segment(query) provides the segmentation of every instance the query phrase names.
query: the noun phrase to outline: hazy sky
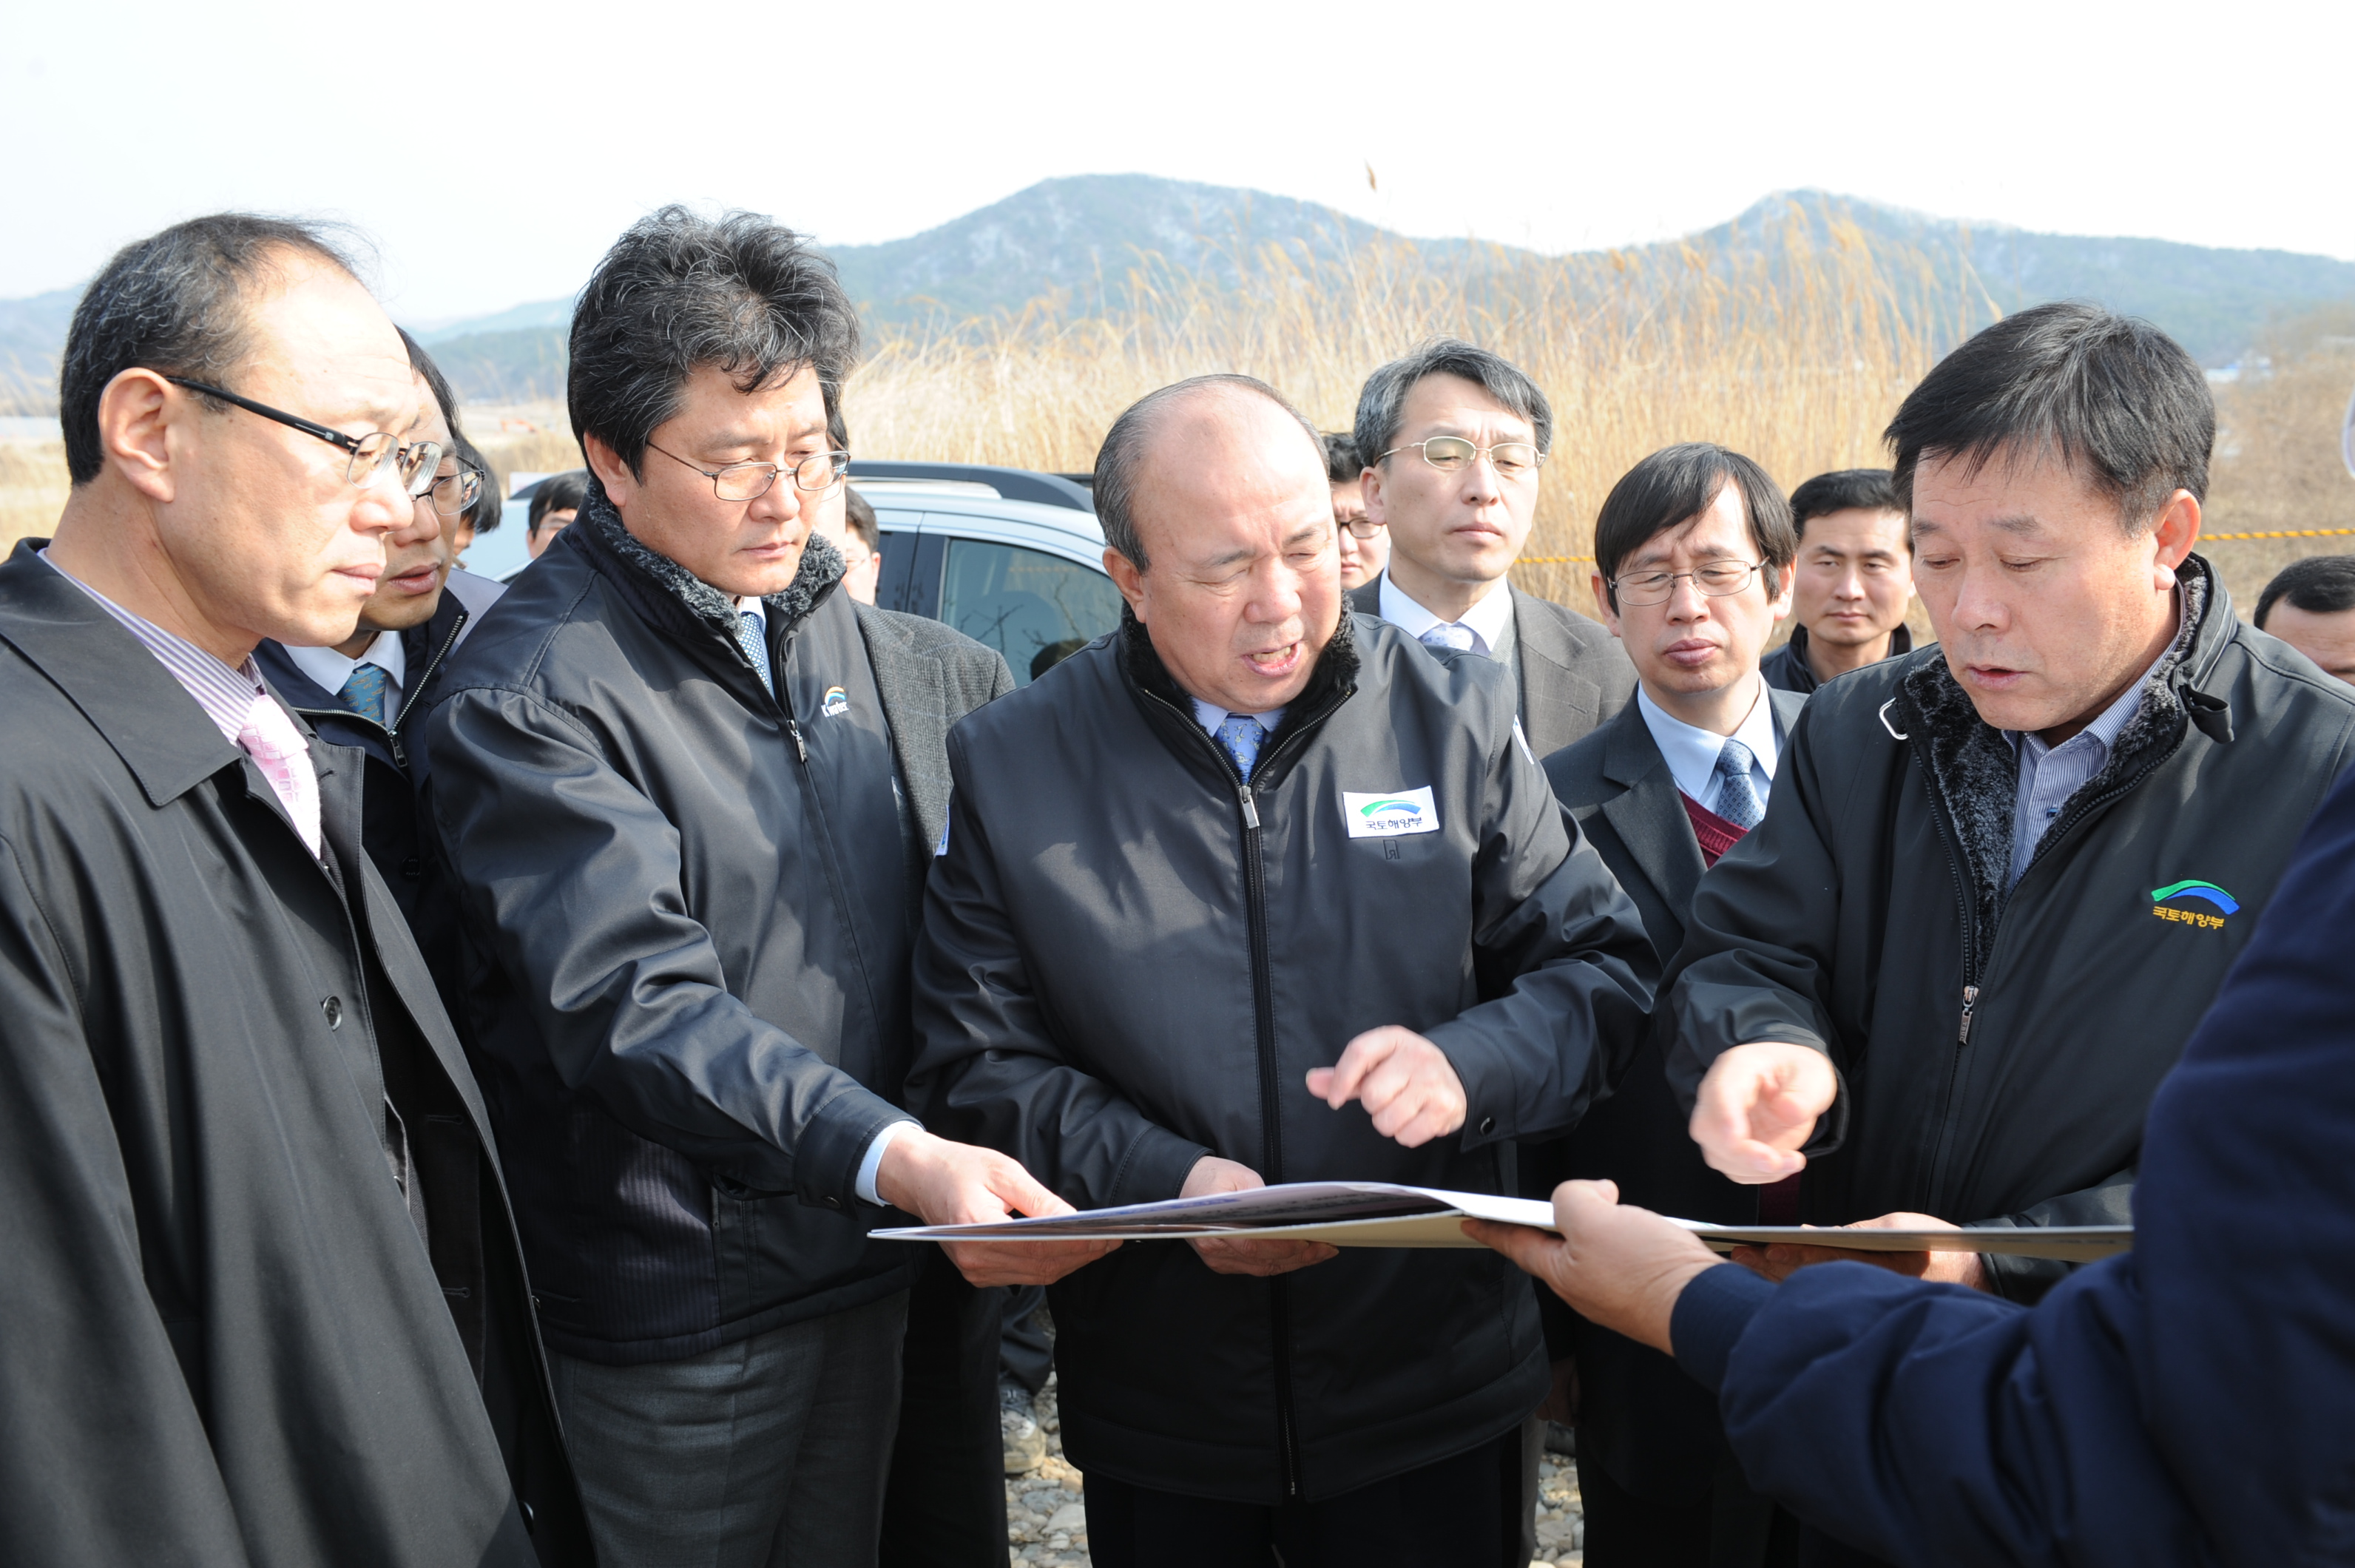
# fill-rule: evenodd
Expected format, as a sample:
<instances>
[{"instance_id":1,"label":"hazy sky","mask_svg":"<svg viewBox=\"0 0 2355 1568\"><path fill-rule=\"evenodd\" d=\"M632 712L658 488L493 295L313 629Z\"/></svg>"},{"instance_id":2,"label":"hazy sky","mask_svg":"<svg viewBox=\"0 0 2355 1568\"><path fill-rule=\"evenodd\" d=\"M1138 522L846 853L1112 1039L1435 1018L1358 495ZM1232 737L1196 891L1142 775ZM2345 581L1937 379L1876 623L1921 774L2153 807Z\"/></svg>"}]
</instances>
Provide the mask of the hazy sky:
<instances>
[{"instance_id":1,"label":"hazy sky","mask_svg":"<svg viewBox=\"0 0 2355 1568\"><path fill-rule=\"evenodd\" d=\"M839 244L908 236L1054 175L1139 171L1313 198L1416 236L1468 234L1552 251L1648 240L1718 223L1772 189L1816 187L1946 215L2046 229L2355 255L2355 123L2347 112L2355 5L2329 4L1841 4L1453 5L1241 4L616 4L349 7L252 0L166 6L146 0L5 0L0 59L0 144L8 148L0 298L79 283L118 245L180 217L229 206L344 218L375 239L381 291L405 320L471 315L570 293L631 219L669 199L751 207Z\"/></svg>"}]
</instances>

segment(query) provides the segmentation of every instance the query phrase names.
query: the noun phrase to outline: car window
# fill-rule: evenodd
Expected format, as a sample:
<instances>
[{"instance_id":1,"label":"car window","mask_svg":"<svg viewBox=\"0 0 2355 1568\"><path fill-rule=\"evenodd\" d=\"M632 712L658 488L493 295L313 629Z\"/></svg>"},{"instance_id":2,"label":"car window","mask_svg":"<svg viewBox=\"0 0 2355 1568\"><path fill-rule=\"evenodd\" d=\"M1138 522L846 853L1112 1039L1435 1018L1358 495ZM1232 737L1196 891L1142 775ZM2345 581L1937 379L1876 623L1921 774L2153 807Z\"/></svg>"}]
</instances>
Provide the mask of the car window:
<instances>
[{"instance_id":1,"label":"car window","mask_svg":"<svg viewBox=\"0 0 2355 1568\"><path fill-rule=\"evenodd\" d=\"M951 626L1002 652L1018 685L1026 685L1060 660L1119 624L1120 596L1107 577L1092 568L1038 550L981 540L956 539L949 542L939 618Z\"/></svg>"}]
</instances>

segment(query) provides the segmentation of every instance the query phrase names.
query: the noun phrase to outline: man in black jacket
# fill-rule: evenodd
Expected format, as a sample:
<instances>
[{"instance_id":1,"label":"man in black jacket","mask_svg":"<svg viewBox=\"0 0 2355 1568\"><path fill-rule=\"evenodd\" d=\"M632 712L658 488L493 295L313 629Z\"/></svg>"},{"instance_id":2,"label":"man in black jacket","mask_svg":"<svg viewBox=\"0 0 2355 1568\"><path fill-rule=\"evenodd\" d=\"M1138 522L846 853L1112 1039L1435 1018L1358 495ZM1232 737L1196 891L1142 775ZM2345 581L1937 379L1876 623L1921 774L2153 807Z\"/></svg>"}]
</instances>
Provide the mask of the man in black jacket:
<instances>
[{"instance_id":1,"label":"man in black jacket","mask_svg":"<svg viewBox=\"0 0 2355 1568\"><path fill-rule=\"evenodd\" d=\"M1637 1040L1653 960L1636 912L1559 810L1518 735L1509 684L1488 660L1426 651L1391 627L1343 613L1320 441L1269 388L1241 377L1209 377L1155 392L1116 421L1098 457L1095 491L1124 626L958 727L949 743L955 786L947 848L930 882L916 969L921 1056L909 1093L935 1123L1015 1153L1069 1200L1093 1207L1316 1179L1365 1179L1510 1192L1513 1143L1566 1131ZM1263 1560L1503 1563L1520 1547L1522 1423L1546 1391L1546 1360L1528 1285L1465 1253L1350 1252L1293 1242L1131 1245L1052 1286L1066 1452L1086 1472L1091 1554L1105 1566Z\"/></svg>"},{"instance_id":2,"label":"man in black jacket","mask_svg":"<svg viewBox=\"0 0 2355 1568\"><path fill-rule=\"evenodd\" d=\"M1817 475L1792 491L1790 506L1800 550L1794 585L1793 628L1785 644L1766 656L1760 667L1769 685L1805 696L1838 675L1913 651L1905 616L1913 596L1909 527L1887 469L1848 469Z\"/></svg>"},{"instance_id":3,"label":"man in black jacket","mask_svg":"<svg viewBox=\"0 0 2355 1568\"><path fill-rule=\"evenodd\" d=\"M1637 699L1592 735L1544 760L1551 785L1637 906L1663 965L1681 947L1693 895L1706 870L1760 822L1772 801L1779 760L1806 698L1770 688L1760 674L1761 649L1789 608L1796 537L1783 496L1755 461L1710 443L1683 443L1645 457L1607 495L1595 520L1593 592L1641 677ZM1708 1393L1660 1354L1572 1315L1547 1298L1548 1333L1575 1349L1579 1391L1577 1453L1587 1563L1598 1568L1756 1563L1764 1555L1773 1507L1744 1486ZM1657 1036L1633 1063L1619 1092L1594 1110L1544 1165L1542 1192L1564 1178L1614 1179L1630 1202L1686 1218L1746 1225L1760 1221L1759 1189L1733 1184L1702 1162L1663 1074Z\"/></svg>"},{"instance_id":4,"label":"man in black jacket","mask_svg":"<svg viewBox=\"0 0 2355 1568\"><path fill-rule=\"evenodd\" d=\"M1636 677L1623 650L1595 621L1510 586L1507 575L1529 538L1552 432L1552 414L1546 395L1523 371L1494 353L1461 340L1441 338L1375 370L1362 388L1356 416L1355 444L1366 464L1361 492L1365 513L1387 536L1391 553L1382 575L1348 594L1354 611L1391 623L1430 647L1472 651L1504 666L1528 742L1540 758L1582 737L1633 699Z\"/></svg>"},{"instance_id":5,"label":"man in black jacket","mask_svg":"<svg viewBox=\"0 0 2355 1568\"><path fill-rule=\"evenodd\" d=\"M2200 368L2158 330L2083 304L2051 304L2013 315L1957 348L1907 398L1888 432L1915 540L1917 581L1941 645L1848 675L1809 699L1768 818L1704 880L1661 1004L1676 1034L1668 1066L1711 1167L1752 1185L1802 1173L1798 1214L1806 1222L2015 1226L2128 1221L2146 1109L2280 879L2296 834L2355 746L2355 694L2235 617L2220 580L2193 549L2213 432L2213 410ZM2062 1264L1944 1252L1906 1260L1914 1270L2033 1301L2062 1275ZM1776 1274L1817 1254L1793 1250L1756 1261Z\"/></svg>"},{"instance_id":6,"label":"man in black jacket","mask_svg":"<svg viewBox=\"0 0 2355 1568\"><path fill-rule=\"evenodd\" d=\"M998 656L935 624L855 606L838 592L841 556L809 532L805 498L841 482L847 458L826 441L826 388L848 369L857 318L829 264L788 230L750 213L710 221L673 207L643 220L615 243L581 294L571 328L570 407L593 476L579 518L514 585L454 657L426 729L432 814L482 964L470 980L474 1029L518 1204L568 1435L602 1560L866 1563L875 1557L915 1249L866 1241L883 1202L939 1221L1061 1208L1005 1157L932 1137L891 1102L909 1058L906 961L924 867L947 805L946 728L1012 683ZM977 1284L1004 1284L1056 1260L1021 1255L1000 1275L984 1248L961 1259Z\"/></svg>"},{"instance_id":7,"label":"man in black jacket","mask_svg":"<svg viewBox=\"0 0 2355 1568\"><path fill-rule=\"evenodd\" d=\"M0 1536L10 1562L62 1565L588 1564L589 1537L565 1460L490 1125L467 1064L400 912L362 847L362 755L307 734L265 687L250 655L263 636L305 644L344 641L438 454L410 431L419 396L392 325L315 232L281 221L225 214L189 221L123 250L89 287L69 328L59 391L72 492L50 544L23 543L0 578Z\"/></svg>"},{"instance_id":8,"label":"man in black jacket","mask_svg":"<svg viewBox=\"0 0 2355 1568\"><path fill-rule=\"evenodd\" d=\"M331 742L354 748L365 755L362 839L416 938L446 1005L455 1016L464 1007L454 891L421 834L420 794L426 761L408 723L428 711L427 693L452 650L502 591L500 584L454 568L454 522L488 477L463 466L455 444L457 407L448 382L421 347L404 331L401 337L425 396L412 438L434 441L443 451L431 487L415 498L413 517L386 536L387 563L350 638L332 646L293 646L267 639L254 652L257 664L288 706Z\"/></svg>"}]
</instances>

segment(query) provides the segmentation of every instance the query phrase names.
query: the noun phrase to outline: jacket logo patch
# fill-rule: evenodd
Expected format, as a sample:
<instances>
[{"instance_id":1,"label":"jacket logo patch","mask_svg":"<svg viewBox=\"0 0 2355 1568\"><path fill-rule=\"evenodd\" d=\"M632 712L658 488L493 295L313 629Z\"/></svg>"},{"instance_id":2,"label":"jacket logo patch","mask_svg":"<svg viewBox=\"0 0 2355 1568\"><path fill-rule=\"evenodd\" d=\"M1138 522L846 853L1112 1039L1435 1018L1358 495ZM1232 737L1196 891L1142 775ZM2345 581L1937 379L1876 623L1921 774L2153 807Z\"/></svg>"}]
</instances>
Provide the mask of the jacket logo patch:
<instances>
[{"instance_id":1,"label":"jacket logo patch","mask_svg":"<svg viewBox=\"0 0 2355 1568\"><path fill-rule=\"evenodd\" d=\"M825 716L838 716L848 712L849 706L844 688L837 686L829 687L824 696L821 710Z\"/></svg>"},{"instance_id":2,"label":"jacket logo patch","mask_svg":"<svg viewBox=\"0 0 2355 1568\"><path fill-rule=\"evenodd\" d=\"M1438 831L1441 826L1431 787L1417 790L1369 794L1342 791L1343 810L1348 836L1353 838L1382 838Z\"/></svg>"},{"instance_id":3,"label":"jacket logo patch","mask_svg":"<svg viewBox=\"0 0 2355 1568\"><path fill-rule=\"evenodd\" d=\"M2188 879L2151 891L2154 916L2202 929L2222 930L2225 924L2225 916L2237 912L2241 907L2229 892L2211 882ZM2218 912L2211 913L2187 907L2169 907L2190 901L2204 902Z\"/></svg>"}]
</instances>

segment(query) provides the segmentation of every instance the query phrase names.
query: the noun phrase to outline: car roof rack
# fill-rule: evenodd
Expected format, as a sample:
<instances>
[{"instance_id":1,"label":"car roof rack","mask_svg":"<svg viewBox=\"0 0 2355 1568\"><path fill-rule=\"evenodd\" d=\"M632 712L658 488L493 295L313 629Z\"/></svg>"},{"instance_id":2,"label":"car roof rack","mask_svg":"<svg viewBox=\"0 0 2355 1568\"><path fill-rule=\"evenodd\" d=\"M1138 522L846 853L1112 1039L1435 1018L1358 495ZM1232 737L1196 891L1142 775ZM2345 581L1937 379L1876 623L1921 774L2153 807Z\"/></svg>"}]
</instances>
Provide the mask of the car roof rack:
<instances>
[{"instance_id":1,"label":"car roof rack","mask_svg":"<svg viewBox=\"0 0 2355 1568\"><path fill-rule=\"evenodd\" d=\"M932 480L989 485L1001 498L1047 505L1092 513L1094 508L1089 490L1065 475L984 464L911 462L853 458L848 474L854 479Z\"/></svg>"}]
</instances>

